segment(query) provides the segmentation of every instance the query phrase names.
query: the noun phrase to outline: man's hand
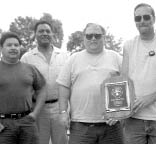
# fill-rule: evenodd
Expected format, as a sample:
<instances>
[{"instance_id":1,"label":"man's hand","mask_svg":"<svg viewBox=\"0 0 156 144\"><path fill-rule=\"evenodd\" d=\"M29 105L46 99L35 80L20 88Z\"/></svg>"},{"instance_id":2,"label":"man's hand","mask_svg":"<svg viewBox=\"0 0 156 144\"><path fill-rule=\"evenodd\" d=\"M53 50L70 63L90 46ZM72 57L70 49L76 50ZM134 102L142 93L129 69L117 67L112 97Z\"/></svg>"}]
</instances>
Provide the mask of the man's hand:
<instances>
[{"instance_id":1,"label":"man's hand","mask_svg":"<svg viewBox=\"0 0 156 144\"><path fill-rule=\"evenodd\" d=\"M37 116L32 112L28 115L35 120L36 120Z\"/></svg>"},{"instance_id":2,"label":"man's hand","mask_svg":"<svg viewBox=\"0 0 156 144\"><path fill-rule=\"evenodd\" d=\"M146 96L148 95L146 95L142 97L140 97L137 99L136 99L132 109L132 113L134 113L134 114L138 112L140 110L148 106L154 102L155 102L155 98L156 100L155 96L156 97L154 93L154 95L152 94L150 95Z\"/></svg>"},{"instance_id":3,"label":"man's hand","mask_svg":"<svg viewBox=\"0 0 156 144\"><path fill-rule=\"evenodd\" d=\"M0 132L2 132L3 131L5 127L0 123Z\"/></svg>"},{"instance_id":4,"label":"man's hand","mask_svg":"<svg viewBox=\"0 0 156 144\"><path fill-rule=\"evenodd\" d=\"M69 114L66 112L62 113L60 115L60 123L67 129L69 129L70 125L70 123Z\"/></svg>"},{"instance_id":5,"label":"man's hand","mask_svg":"<svg viewBox=\"0 0 156 144\"><path fill-rule=\"evenodd\" d=\"M114 125L119 121L114 119L113 119L109 119L105 122L110 126Z\"/></svg>"}]
</instances>

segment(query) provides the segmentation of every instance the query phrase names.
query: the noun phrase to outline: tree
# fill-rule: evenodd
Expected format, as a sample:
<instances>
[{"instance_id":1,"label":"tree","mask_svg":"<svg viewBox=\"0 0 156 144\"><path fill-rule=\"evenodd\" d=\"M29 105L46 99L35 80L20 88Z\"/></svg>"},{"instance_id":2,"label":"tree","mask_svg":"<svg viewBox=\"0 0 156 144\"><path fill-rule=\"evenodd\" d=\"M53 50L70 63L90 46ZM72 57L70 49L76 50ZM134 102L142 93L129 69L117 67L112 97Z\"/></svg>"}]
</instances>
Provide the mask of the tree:
<instances>
[{"instance_id":1,"label":"tree","mask_svg":"<svg viewBox=\"0 0 156 144\"><path fill-rule=\"evenodd\" d=\"M79 51L83 49L84 49L83 40L83 32L79 31L75 31L77 32L72 33L70 37L69 35L69 40L67 44L67 50L71 52ZM107 34L108 28L106 31L105 42L104 46L108 49L109 49L119 52L121 51L121 46L120 46L122 42L122 41L121 37L119 40L115 40L115 38L112 34L108 33Z\"/></svg>"},{"instance_id":2,"label":"tree","mask_svg":"<svg viewBox=\"0 0 156 144\"><path fill-rule=\"evenodd\" d=\"M115 40L115 37L111 34L106 32L105 40L105 44L104 45L106 49L114 50L115 51L120 52L121 51L121 47L122 39L120 38L117 40Z\"/></svg>"},{"instance_id":3,"label":"tree","mask_svg":"<svg viewBox=\"0 0 156 144\"><path fill-rule=\"evenodd\" d=\"M83 49L83 32L79 31L75 31L77 32L72 33L70 37L69 35L69 40L67 44L67 50L71 52L74 51L81 51L79 50Z\"/></svg>"},{"instance_id":4,"label":"tree","mask_svg":"<svg viewBox=\"0 0 156 144\"><path fill-rule=\"evenodd\" d=\"M25 18L24 18L20 16L19 17L15 19L15 21L10 24L10 31L14 32L18 34L22 42L22 45L25 50L29 50L27 49L35 47L33 46L33 42L34 38L33 40L34 33L33 29L35 24L37 21L38 20L31 17L26 16Z\"/></svg>"},{"instance_id":5,"label":"tree","mask_svg":"<svg viewBox=\"0 0 156 144\"><path fill-rule=\"evenodd\" d=\"M49 22L51 24L53 33L54 33L54 38L53 36L54 40L53 43L56 47L61 48L62 44L63 37L64 35L63 34L63 30L61 21L57 20L58 19L53 19L51 14L47 13L43 13L43 16L39 19L41 20L45 20Z\"/></svg>"}]
</instances>

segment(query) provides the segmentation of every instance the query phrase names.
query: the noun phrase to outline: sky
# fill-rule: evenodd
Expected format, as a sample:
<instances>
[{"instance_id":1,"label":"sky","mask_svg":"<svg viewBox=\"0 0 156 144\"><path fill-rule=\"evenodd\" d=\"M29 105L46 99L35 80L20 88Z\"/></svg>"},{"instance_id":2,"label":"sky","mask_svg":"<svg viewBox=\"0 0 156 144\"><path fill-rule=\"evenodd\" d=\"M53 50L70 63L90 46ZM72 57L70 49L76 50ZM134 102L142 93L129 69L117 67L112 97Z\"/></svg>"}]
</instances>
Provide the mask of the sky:
<instances>
[{"instance_id":1,"label":"sky","mask_svg":"<svg viewBox=\"0 0 156 144\"><path fill-rule=\"evenodd\" d=\"M109 32L114 35L116 39L122 38L124 42L129 39L138 34L135 25L133 18L133 14L134 8L137 4L144 2L150 4L156 10L156 0L4 0L1 1L0 14L0 29L7 31L9 28L10 23L14 21L14 19L20 16L24 17L27 16L39 19L44 13L50 13L54 19L57 19L61 21L63 25L64 36L64 40L63 44L66 48L66 42L68 41L68 37L74 32L79 30L82 31L86 25L86 24L91 22L93 23L97 23L103 26Z\"/></svg>"}]
</instances>

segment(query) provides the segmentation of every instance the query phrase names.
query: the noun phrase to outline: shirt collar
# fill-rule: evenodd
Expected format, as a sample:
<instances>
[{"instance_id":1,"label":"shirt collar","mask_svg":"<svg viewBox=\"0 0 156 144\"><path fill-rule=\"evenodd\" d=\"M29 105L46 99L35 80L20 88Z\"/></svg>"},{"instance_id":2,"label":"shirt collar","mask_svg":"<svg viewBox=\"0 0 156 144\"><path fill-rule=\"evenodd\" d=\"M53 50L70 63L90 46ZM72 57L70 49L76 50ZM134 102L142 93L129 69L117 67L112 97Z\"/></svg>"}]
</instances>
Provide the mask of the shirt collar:
<instances>
[{"instance_id":1,"label":"shirt collar","mask_svg":"<svg viewBox=\"0 0 156 144\"><path fill-rule=\"evenodd\" d=\"M31 49L31 53L35 55L41 54L41 53L36 46L32 51ZM58 54L62 51L60 49L53 46L53 54Z\"/></svg>"}]
</instances>

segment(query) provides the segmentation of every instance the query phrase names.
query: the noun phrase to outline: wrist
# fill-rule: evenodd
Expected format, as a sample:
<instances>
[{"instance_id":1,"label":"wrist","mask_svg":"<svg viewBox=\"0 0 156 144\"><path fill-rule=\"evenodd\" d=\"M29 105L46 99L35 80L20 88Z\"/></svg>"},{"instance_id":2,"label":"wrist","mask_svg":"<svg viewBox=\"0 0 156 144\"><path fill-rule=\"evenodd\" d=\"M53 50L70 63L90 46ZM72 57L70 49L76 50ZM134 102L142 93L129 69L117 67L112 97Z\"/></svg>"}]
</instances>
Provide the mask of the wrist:
<instances>
[{"instance_id":1,"label":"wrist","mask_svg":"<svg viewBox=\"0 0 156 144\"><path fill-rule=\"evenodd\" d=\"M61 112L60 110L60 114L63 114L68 112L66 110L62 110Z\"/></svg>"}]
</instances>

